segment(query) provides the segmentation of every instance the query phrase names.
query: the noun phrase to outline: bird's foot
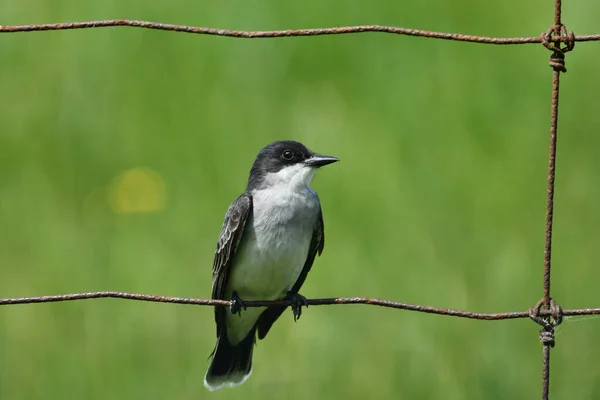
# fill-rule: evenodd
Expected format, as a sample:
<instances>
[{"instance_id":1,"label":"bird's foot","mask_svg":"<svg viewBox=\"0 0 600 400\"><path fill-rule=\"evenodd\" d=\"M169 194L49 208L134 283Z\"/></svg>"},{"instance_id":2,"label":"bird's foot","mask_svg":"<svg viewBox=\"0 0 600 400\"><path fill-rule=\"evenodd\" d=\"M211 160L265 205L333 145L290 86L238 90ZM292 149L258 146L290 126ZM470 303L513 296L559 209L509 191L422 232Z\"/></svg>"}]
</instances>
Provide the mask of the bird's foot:
<instances>
[{"instance_id":1,"label":"bird's foot","mask_svg":"<svg viewBox=\"0 0 600 400\"><path fill-rule=\"evenodd\" d=\"M234 292L232 296L230 308L230 310L233 315L238 314L241 316L241 311L247 309L247 306L246 306L244 301L240 298L236 291Z\"/></svg>"},{"instance_id":2,"label":"bird's foot","mask_svg":"<svg viewBox=\"0 0 600 400\"><path fill-rule=\"evenodd\" d=\"M292 301L291 306L294 318L294 321L296 321L300 318L302 311L302 306L308 307L308 302L307 298L303 296L298 293L294 293L288 292L287 294L287 298Z\"/></svg>"}]
</instances>

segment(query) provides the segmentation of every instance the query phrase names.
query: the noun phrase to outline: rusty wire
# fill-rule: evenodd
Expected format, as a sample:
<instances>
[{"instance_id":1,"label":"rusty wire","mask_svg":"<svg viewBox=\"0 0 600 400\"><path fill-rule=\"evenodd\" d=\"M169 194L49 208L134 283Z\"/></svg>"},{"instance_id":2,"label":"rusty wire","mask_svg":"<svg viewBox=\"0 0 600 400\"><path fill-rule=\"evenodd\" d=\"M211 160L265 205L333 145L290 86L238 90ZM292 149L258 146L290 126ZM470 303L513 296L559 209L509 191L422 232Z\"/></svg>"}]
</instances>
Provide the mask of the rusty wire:
<instances>
[{"instance_id":1,"label":"rusty wire","mask_svg":"<svg viewBox=\"0 0 600 400\"><path fill-rule=\"evenodd\" d=\"M539 36L503 38L440 32L378 25L370 25L288 30L254 31L229 30L134 20L107 20L27 25L0 26L0 33L66 30L124 26L149 29L240 38L264 38L314 36L374 32L448 40L499 45L540 43L552 52L548 63L553 70L548 168L543 275L543 295L538 303L527 311L494 313L481 313L361 297L308 299L308 305L363 304L419 312L481 320L501 320L523 318L530 318L541 326L540 337L543 347L542 380L542 399L547 400L549 396L550 368L550 350L555 344L554 331L565 316L600 315L600 308L587 308L563 310L551 296L551 260L554 204L560 72L567 72L565 65L565 53L572 50L577 42L600 41L600 34L588 35L576 35L567 31L561 20L562 0L554 0L554 24ZM166 303L212 306L231 306L231 301L223 300L174 297L109 291L44 296L13 298L0 298L0 305L11 305L68 301L103 298L111 298ZM273 301L246 301L245 306L252 307L279 305L292 305L289 300Z\"/></svg>"},{"instance_id":2,"label":"rusty wire","mask_svg":"<svg viewBox=\"0 0 600 400\"><path fill-rule=\"evenodd\" d=\"M549 65L553 69L551 99L550 135L549 144L545 232L545 238L543 272L543 295L540 301L530 311L531 319L540 325L540 340L543 346L542 377L542 400L549 400L550 370L551 349L555 344L554 331L561 322L564 314L562 309L551 296L551 262L554 204L556 161L556 151L558 127L559 103L560 74L567 72L565 64L565 53L574 49L576 38L573 32L569 33L562 23L561 13L562 5L562 0L555 0L554 9L554 24L541 37L543 45L552 52L549 59ZM542 310L549 311L551 315L540 316Z\"/></svg>"},{"instance_id":3,"label":"rusty wire","mask_svg":"<svg viewBox=\"0 0 600 400\"><path fill-rule=\"evenodd\" d=\"M231 301L227 300L192 298L177 297L110 291L75 293L56 295L13 298L0 298L0 305L12 305L59 302L105 298L121 299L162 303L207 306L231 306ZM308 299L308 306L314 306L344 304L359 304L377 306L433 314L459 317L468 319L487 320L499 320L532 318L532 310L517 312L482 313L420 305L379 299L360 297L352 297L348 298L324 298ZM561 315L566 316L600 315L600 308L584 308L580 309L561 310ZM282 305L292 305L290 300L277 300L275 301L244 301L244 305L248 307L258 307ZM553 315L553 311L538 309L535 315L540 318L545 318Z\"/></svg>"},{"instance_id":4,"label":"rusty wire","mask_svg":"<svg viewBox=\"0 0 600 400\"><path fill-rule=\"evenodd\" d=\"M230 306L232 302L227 300L205 299L185 298L121 292L92 292L88 293L82 293L47 296L0 299L0 305L8 305L55 302L102 298L114 298L166 303L187 304L214 306ZM342 304L363 304L443 315L455 316L472 319L495 320L522 318L530 318L530 312L486 313L479 313L426 306L377 299L358 297L351 298L334 298L308 299L308 304L312 306ZM291 305L290 301L281 300L277 301L245 301L244 305L251 307L256 307L274 305ZM600 313L600 308L592 313Z\"/></svg>"},{"instance_id":5,"label":"rusty wire","mask_svg":"<svg viewBox=\"0 0 600 400\"><path fill-rule=\"evenodd\" d=\"M114 19L112 20L105 20L59 23L22 25L0 25L0 33L64 30L111 27L131 27L160 30L209 35L223 36L237 38L264 38L314 36L374 32L431 38L446 40L503 45L510 44L525 44L542 43L542 36L505 38L501 38L441 32L379 25L369 25L287 30L253 31L232 30L182 25L136 20L126 20ZM600 41L600 34L594 35L581 35L574 37L575 41ZM564 40L560 35L550 37L552 42Z\"/></svg>"}]
</instances>

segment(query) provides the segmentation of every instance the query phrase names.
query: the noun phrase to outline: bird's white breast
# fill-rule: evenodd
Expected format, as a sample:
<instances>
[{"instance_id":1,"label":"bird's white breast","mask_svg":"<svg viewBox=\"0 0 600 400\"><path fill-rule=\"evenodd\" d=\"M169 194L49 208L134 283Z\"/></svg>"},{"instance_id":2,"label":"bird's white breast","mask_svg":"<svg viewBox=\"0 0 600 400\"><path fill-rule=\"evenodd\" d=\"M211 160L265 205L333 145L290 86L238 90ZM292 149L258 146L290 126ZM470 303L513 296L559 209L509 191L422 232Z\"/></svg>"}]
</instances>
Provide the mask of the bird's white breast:
<instances>
[{"instance_id":1,"label":"bird's white breast","mask_svg":"<svg viewBox=\"0 0 600 400\"><path fill-rule=\"evenodd\" d=\"M291 188L282 184L272 188L255 191L253 195L253 214L248 220L238 249L235 256L227 287L227 296L231 297L234 291L244 300L273 300L282 298L290 290L297 280L304 266L308 253L319 210L319 201L315 192L307 186ZM238 316L228 315L229 323L236 325L235 334L240 336L251 329L263 308L248 308ZM230 337L230 341L237 342L236 338Z\"/></svg>"}]
</instances>

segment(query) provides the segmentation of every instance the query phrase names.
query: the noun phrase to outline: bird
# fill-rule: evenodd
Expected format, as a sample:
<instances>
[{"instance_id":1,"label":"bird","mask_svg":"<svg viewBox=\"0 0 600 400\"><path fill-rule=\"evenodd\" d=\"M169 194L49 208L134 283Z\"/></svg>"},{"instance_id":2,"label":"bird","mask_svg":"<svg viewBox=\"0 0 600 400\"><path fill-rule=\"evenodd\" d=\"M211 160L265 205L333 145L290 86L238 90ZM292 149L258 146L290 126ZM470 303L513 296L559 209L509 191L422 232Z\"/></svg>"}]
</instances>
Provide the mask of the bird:
<instances>
[{"instance_id":1,"label":"bird","mask_svg":"<svg viewBox=\"0 0 600 400\"><path fill-rule=\"evenodd\" d=\"M338 158L314 153L300 142L289 140L275 141L260 150L250 170L246 190L231 203L226 213L215 251L212 275L212 299L231 300L231 306L215 306L214 313L216 325L217 342L204 381L205 387L211 391L241 385L251 376L253 350L257 335L260 340L264 339L274 323L288 306L246 307L244 301L261 300L290 300L295 322L300 317L302 305L308 306L307 299L299 293L317 255L321 255L324 248L324 223L319 197L310 185L318 168L340 161Z\"/></svg>"}]
</instances>

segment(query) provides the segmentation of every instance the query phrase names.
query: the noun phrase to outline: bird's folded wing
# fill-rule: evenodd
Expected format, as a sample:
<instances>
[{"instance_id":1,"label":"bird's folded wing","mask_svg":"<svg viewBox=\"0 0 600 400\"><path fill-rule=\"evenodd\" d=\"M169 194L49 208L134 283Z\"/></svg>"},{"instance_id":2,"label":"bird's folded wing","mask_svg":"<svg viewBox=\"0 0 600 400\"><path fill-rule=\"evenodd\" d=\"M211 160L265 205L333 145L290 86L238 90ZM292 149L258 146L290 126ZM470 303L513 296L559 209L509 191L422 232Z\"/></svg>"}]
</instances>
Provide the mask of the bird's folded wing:
<instances>
[{"instance_id":1,"label":"bird's folded wing","mask_svg":"<svg viewBox=\"0 0 600 400\"><path fill-rule=\"evenodd\" d=\"M237 248L241 239L245 224L252 210L252 197L247 194L242 194L230 205L226 214L216 248L213 266L212 291L212 299L218 299L231 300L224 298L227 283ZM215 319L217 326L217 335L219 335L221 325L224 321L224 316L225 308L217 306L215 308Z\"/></svg>"}]
</instances>

